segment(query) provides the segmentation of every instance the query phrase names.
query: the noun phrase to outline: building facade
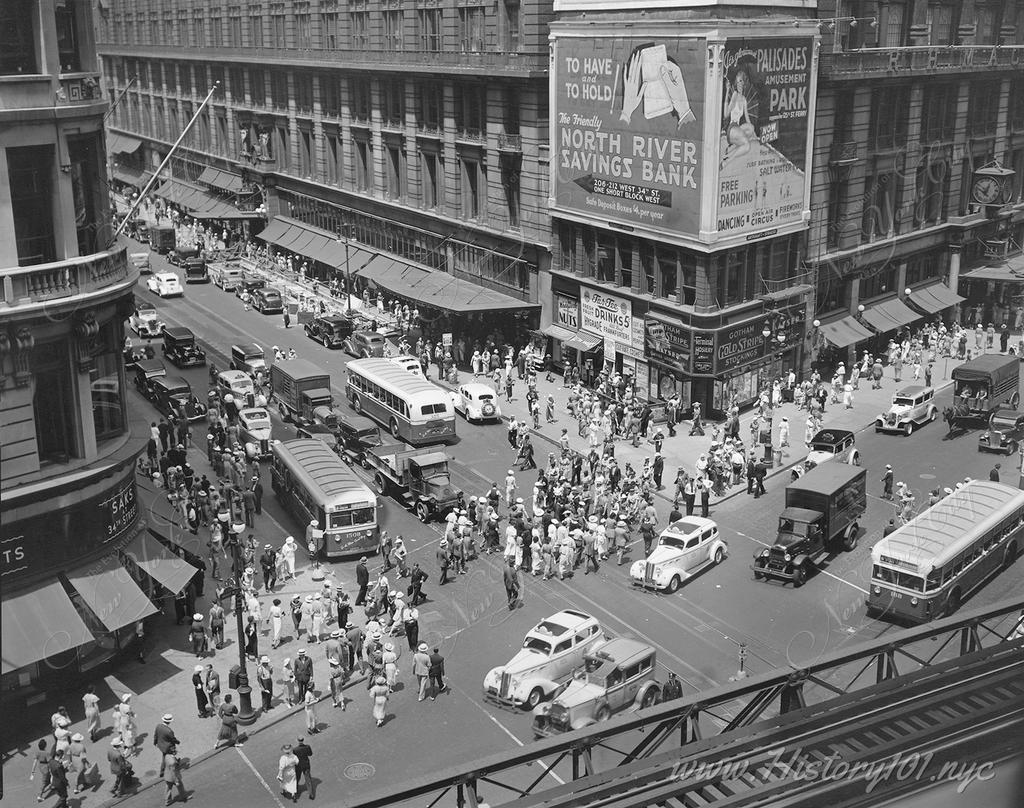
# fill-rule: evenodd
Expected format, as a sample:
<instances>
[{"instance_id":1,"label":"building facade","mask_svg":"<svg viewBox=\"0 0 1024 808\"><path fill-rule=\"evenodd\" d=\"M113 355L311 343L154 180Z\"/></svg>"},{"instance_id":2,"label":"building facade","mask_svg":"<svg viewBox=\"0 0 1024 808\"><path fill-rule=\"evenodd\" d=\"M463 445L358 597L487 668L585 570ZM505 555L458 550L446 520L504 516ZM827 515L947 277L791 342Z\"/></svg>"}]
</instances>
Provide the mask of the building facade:
<instances>
[{"instance_id":1,"label":"building facade","mask_svg":"<svg viewBox=\"0 0 1024 808\"><path fill-rule=\"evenodd\" d=\"M117 161L135 172L155 169L211 87L219 86L171 168L185 180L199 180L210 165L259 188L278 237L293 225L309 228L319 241L333 236L366 253L382 253L416 267L441 271L504 296L509 308L537 300L539 273L547 270L547 27L551 14L551 1L508 0L456 3L452 0L256 1L220 4L197 0L112 0L99 6L98 35L108 94L117 105L109 123L113 131L130 137Z\"/></svg>"},{"instance_id":2,"label":"building facade","mask_svg":"<svg viewBox=\"0 0 1024 808\"><path fill-rule=\"evenodd\" d=\"M818 4L822 42L812 190L812 219L808 235L807 260L816 276L811 333L812 357L827 366L883 347L899 328L935 318L1022 328L1015 312L1024 288L1013 272L1024 268L1019 254L1024 236L1024 3L940 0L880 1L821 0Z\"/></svg>"},{"instance_id":3,"label":"building facade","mask_svg":"<svg viewBox=\"0 0 1024 808\"><path fill-rule=\"evenodd\" d=\"M108 106L100 93L89 5L55 0L13 0L0 6L0 145L0 281L0 529L3 635L2 697L5 703L45 699L47 690L113 656L134 633L134 620L154 608L126 573L115 550L129 545L144 527L135 484L135 459L148 437L148 426L126 399L123 357L124 321L131 309L137 274L112 238L105 168L103 116Z\"/></svg>"}]
</instances>

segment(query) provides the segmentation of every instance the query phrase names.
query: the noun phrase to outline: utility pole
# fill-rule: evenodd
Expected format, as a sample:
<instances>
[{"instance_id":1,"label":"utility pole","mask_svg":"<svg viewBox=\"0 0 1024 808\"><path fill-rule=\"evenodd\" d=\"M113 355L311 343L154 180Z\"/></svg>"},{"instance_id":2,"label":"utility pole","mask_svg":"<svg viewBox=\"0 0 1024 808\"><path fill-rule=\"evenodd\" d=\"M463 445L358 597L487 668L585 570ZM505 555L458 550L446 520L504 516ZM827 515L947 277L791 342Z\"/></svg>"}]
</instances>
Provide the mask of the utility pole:
<instances>
[{"instance_id":1,"label":"utility pole","mask_svg":"<svg viewBox=\"0 0 1024 808\"><path fill-rule=\"evenodd\" d=\"M352 312L351 299L353 290L350 269L349 246L349 242L352 237L353 224L343 224L340 229L338 240L340 241L344 240L345 259L346 299L346 313L350 316Z\"/></svg>"},{"instance_id":2,"label":"utility pole","mask_svg":"<svg viewBox=\"0 0 1024 808\"><path fill-rule=\"evenodd\" d=\"M249 725L255 722L256 716L252 706L251 693L247 672L243 617L244 610L242 581L243 577L242 534L246 528L242 514L236 512L236 507L240 509L242 505L232 488L228 490L228 507L217 514L223 530L230 531L230 536L225 538L231 546L234 571L234 609L235 613L239 659L238 670L235 689L239 698L237 721L243 725Z\"/></svg>"}]
</instances>

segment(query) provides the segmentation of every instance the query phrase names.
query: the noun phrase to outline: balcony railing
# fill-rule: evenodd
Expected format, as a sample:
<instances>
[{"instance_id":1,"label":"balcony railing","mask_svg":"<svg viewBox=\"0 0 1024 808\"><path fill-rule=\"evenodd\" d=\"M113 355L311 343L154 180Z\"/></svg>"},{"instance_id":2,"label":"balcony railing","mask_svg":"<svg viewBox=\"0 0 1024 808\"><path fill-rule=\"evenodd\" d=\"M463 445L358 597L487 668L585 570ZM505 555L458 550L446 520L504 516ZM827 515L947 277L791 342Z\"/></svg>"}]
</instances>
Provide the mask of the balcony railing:
<instances>
[{"instance_id":1,"label":"balcony railing","mask_svg":"<svg viewBox=\"0 0 1024 808\"><path fill-rule=\"evenodd\" d=\"M522 139L520 134L498 133L498 148L502 151L519 153L522 152Z\"/></svg>"},{"instance_id":2,"label":"balcony railing","mask_svg":"<svg viewBox=\"0 0 1024 808\"><path fill-rule=\"evenodd\" d=\"M14 306L63 299L98 291L129 280L129 267L126 257L126 248L122 247L83 257L45 264L14 268L2 271L3 297L1 305Z\"/></svg>"},{"instance_id":3,"label":"balcony railing","mask_svg":"<svg viewBox=\"0 0 1024 808\"><path fill-rule=\"evenodd\" d=\"M835 53L821 53L821 68L824 77L832 79L857 78L865 75L896 74L908 72L935 73L950 73L979 71L1003 68L1010 68L1024 71L1024 45L968 45L964 46L913 46L886 48L866 48Z\"/></svg>"},{"instance_id":4,"label":"balcony railing","mask_svg":"<svg viewBox=\"0 0 1024 808\"><path fill-rule=\"evenodd\" d=\"M102 92L99 72L80 72L76 73L62 73L59 77L59 88L56 95L57 104L68 105L91 103L102 99Z\"/></svg>"}]
</instances>

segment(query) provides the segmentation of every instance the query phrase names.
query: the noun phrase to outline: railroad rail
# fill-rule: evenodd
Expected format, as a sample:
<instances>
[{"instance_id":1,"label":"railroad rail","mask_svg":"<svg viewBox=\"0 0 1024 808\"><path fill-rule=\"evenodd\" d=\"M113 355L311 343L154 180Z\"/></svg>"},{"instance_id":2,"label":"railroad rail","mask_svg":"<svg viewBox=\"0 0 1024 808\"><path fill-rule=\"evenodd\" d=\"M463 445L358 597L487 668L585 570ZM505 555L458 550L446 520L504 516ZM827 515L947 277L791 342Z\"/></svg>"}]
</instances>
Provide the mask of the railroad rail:
<instances>
[{"instance_id":1,"label":"railroad rail","mask_svg":"<svg viewBox=\"0 0 1024 808\"><path fill-rule=\"evenodd\" d=\"M347 804L361 808L404 806L474 808L484 804L531 808L666 806L677 808L700 806L865 805L934 785L940 778L966 777L970 754L990 763L1020 754L1019 739L1024 728L1024 638L1013 636L1024 607L1024 598L1016 598L830 653L802 667L764 674L657 706L430 776Z\"/></svg>"}]
</instances>

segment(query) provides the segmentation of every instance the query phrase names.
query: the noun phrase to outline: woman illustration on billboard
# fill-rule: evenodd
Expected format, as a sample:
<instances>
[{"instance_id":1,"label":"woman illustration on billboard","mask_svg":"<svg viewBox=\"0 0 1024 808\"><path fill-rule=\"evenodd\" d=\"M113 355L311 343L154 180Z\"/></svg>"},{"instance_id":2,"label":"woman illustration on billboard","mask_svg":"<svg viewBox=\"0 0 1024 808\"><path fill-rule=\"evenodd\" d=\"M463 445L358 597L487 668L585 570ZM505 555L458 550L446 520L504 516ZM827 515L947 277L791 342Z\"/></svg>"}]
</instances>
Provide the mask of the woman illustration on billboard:
<instances>
[{"instance_id":1,"label":"woman illustration on billboard","mask_svg":"<svg viewBox=\"0 0 1024 808\"><path fill-rule=\"evenodd\" d=\"M757 125L759 117L759 99L757 86L755 60L753 56L745 56L739 58L734 66L728 71L723 120L723 132L721 141L722 169L727 168L736 161L750 152L752 143L758 142Z\"/></svg>"}]
</instances>

